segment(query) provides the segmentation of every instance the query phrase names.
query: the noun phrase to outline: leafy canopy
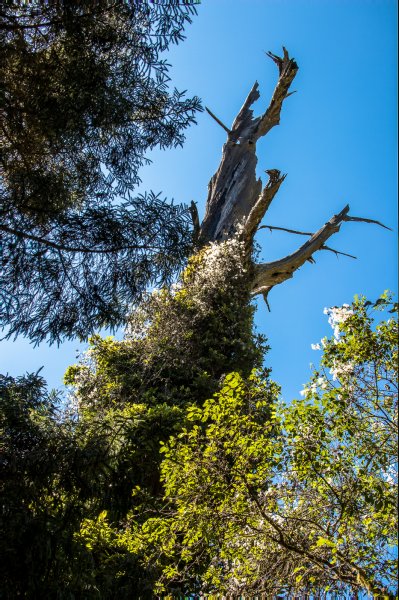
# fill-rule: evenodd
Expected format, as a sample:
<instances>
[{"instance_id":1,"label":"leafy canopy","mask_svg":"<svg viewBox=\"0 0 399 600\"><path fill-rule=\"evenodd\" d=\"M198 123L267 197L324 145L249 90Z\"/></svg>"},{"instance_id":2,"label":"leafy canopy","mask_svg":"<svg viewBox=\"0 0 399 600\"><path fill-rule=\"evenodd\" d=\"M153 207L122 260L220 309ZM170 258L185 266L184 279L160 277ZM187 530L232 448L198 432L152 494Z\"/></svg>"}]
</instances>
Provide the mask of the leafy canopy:
<instances>
[{"instance_id":1,"label":"leafy canopy","mask_svg":"<svg viewBox=\"0 0 399 600\"><path fill-rule=\"evenodd\" d=\"M0 22L2 53L1 74L3 86L3 126L1 135L3 179L0 197L7 207L31 215L37 221L45 221L69 207L76 207L125 194L139 182L138 169L146 160L144 155L147 150L156 146L163 148L183 144L183 130L193 119L193 113L199 106L197 98L185 100L180 92L168 90L168 65L159 55L171 45L183 39L183 27L192 20L193 7L172 1L168 3L126 2L93 4L48 2L8 3L1 9Z\"/></svg>"},{"instance_id":2,"label":"leafy canopy","mask_svg":"<svg viewBox=\"0 0 399 600\"><path fill-rule=\"evenodd\" d=\"M68 370L65 381L72 386L71 412L40 420L40 442L35 445L25 445L18 457L17 469L6 469L6 483L2 490L7 518L3 524L7 560L2 564L5 590L16 590L21 594L46 596L57 593L59 597L112 598L151 597L160 569L143 561L143 549L132 549L131 523L145 523L149 515L158 514L163 505L163 490L159 472L162 459L160 441L166 443L171 435L178 434L187 421L186 410L194 405L199 406L218 389L225 374L234 369L248 376L253 365L262 363L262 340L253 335L248 279L242 246L236 241L212 246L191 258L178 287L154 292L130 320L129 334L124 341L95 337L89 351L82 361ZM48 400L44 388L39 386L37 407L30 404L30 380L25 383L17 404L15 393L16 381L8 378L1 399L5 426L10 433L6 438L5 455L10 458L19 435L26 429L31 437L36 435L37 414ZM31 554L23 561L24 577L22 581L15 566L19 555L24 556L24 542L34 529ZM26 416L22 426L10 424L10 410L14 402ZM127 538L120 539L119 533L127 531Z\"/></svg>"},{"instance_id":3,"label":"leafy canopy","mask_svg":"<svg viewBox=\"0 0 399 600\"><path fill-rule=\"evenodd\" d=\"M171 205L153 192L135 197L132 191L139 182L138 168L148 161L144 153L155 147L168 148L183 144L185 129L194 121L196 111L201 109L198 97L187 99L182 92L169 90L168 66L161 55L170 45L183 39L183 30L195 12L194 7L173 1L167 3L127 2L87 4L49 2L9 3L1 9L0 22L2 100L0 214L2 268L0 279L2 308L0 325L8 328L8 336L24 334L37 344L47 338L51 342L78 335L83 338L102 326L116 327L122 324L131 304L138 302L150 283L166 284L182 264L191 247L190 214L185 207Z\"/></svg>"},{"instance_id":4,"label":"leafy canopy","mask_svg":"<svg viewBox=\"0 0 399 600\"><path fill-rule=\"evenodd\" d=\"M197 593L238 595L292 595L368 592L381 596L394 590L395 576L392 548L396 526L397 352L397 307L385 293L375 304L358 297L351 306L335 307L327 311L335 334L314 347L324 348L321 363L302 393L303 398L285 406L279 399L279 390L266 373L252 370L262 364L264 341L254 335L247 259L239 237L226 242L210 245L191 258L176 287L154 291L131 317L126 338L122 341L96 336L87 354L65 374L71 389L72 413L59 413L37 377L25 379L2 378L0 390L6 476L2 488L4 516L2 579L7 590L16 590L21 595L102 598L152 597L165 592L176 596ZM386 318L373 321L373 313L388 310ZM24 578L15 567L21 555ZM32 553L24 551L28 537Z\"/></svg>"},{"instance_id":5,"label":"leafy canopy","mask_svg":"<svg viewBox=\"0 0 399 600\"><path fill-rule=\"evenodd\" d=\"M188 409L186 427L163 447L164 460L160 470L165 492L165 507L161 514L149 520L134 533L135 545L144 548L147 564L157 564L162 571L156 589L187 593L191 592L222 593L227 595L344 593L360 591L381 595L393 592L396 578L395 546L397 525L397 320L391 317L374 326L370 309L398 311L385 293L374 305L363 298L357 298L351 306L335 307L328 312L335 331L333 339L323 340L324 352L320 371L316 370L302 400L285 405L277 401L277 387L255 375L246 380L237 374L229 375L219 393L202 406Z\"/></svg>"}]
</instances>

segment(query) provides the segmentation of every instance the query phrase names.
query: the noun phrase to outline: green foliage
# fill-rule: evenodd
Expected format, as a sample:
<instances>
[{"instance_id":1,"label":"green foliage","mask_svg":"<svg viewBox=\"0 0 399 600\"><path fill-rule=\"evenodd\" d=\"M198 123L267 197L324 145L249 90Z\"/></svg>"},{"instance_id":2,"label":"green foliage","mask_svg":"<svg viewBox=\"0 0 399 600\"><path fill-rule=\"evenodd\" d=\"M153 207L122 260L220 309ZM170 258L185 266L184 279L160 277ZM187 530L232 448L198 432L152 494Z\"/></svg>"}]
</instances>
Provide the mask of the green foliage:
<instances>
[{"instance_id":1,"label":"green foliage","mask_svg":"<svg viewBox=\"0 0 399 600\"><path fill-rule=\"evenodd\" d=\"M184 264L191 248L191 229L189 212L184 207L170 205L152 192L126 201L116 206L104 201L100 205L87 207L80 211L69 211L43 230L38 230L31 220L20 214L7 217L0 226L3 230L0 251L2 255L2 271L0 277L1 300L0 327L7 327L7 337L23 334L37 344L47 338L51 342L78 336L83 339L105 326L113 328L125 323L126 313L133 303L138 303L150 283L166 284Z\"/></svg>"},{"instance_id":2,"label":"green foliage","mask_svg":"<svg viewBox=\"0 0 399 600\"><path fill-rule=\"evenodd\" d=\"M119 343L111 338L92 337L91 347L81 365L67 371L66 382L76 385L81 410L92 407L98 412L115 404L138 402L151 406L163 404L182 407L194 402L200 405L218 389L220 378L234 369L248 375L254 366L261 367L265 348L263 336L253 336L253 308L250 304L249 274L244 266L245 260L243 248L237 237L229 242L211 245L192 258L178 285L170 289L155 290L130 318L125 339Z\"/></svg>"},{"instance_id":3,"label":"green foliage","mask_svg":"<svg viewBox=\"0 0 399 600\"><path fill-rule=\"evenodd\" d=\"M68 369L64 380L70 385L75 408L71 416L52 414L41 424L37 453L30 452L31 469L27 453L22 453L17 472L21 474L20 493L12 492L19 479L13 474L4 494L8 514L16 515L5 524L11 559L4 564L5 581L10 589L20 589L21 594L51 595L56 587L58 597L153 597L153 588L159 575L159 567L145 560L146 548L141 544L140 528L150 526L152 517L158 517L163 508L163 483L160 476L161 443L166 444L171 436L178 436L184 426L191 427L190 415L220 388L226 375L233 370L248 376L253 364L261 366L264 349L263 339L253 335L249 287L243 247L238 237L227 243L209 246L191 259L179 285L170 290L155 291L131 317L126 338L121 343L111 338L93 337L91 347L80 363ZM26 577L23 583L16 585L18 574L12 567L24 553L22 540L26 540L35 523L36 538L32 537L33 558L24 563ZM28 412L30 385L26 385L19 404L29 417L25 425L30 437L36 437L37 410ZM23 427L19 423L7 446L9 455ZM14 522L27 506L28 512L18 534ZM15 382L8 381L8 404L13 405ZM39 395L41 407L47 397L42 385ZM34 550L36 546L47 550L48 556Z\"/></svg>"},{"instance_id":4,"label":"green foliage","mask_svg":"<svg viewBox=\"0 0 399 600\"><path fill-rule=\"evenodd\" d=\"M137 502L132 495L133 482L149 486L140 468L150 458L157 443L151 440L157 420L158 431L167 413L160 406L146 414L143 406L131 406L108 412L106 419L95 418L78 421L57 410L56 398L46 392L43 380L35 374L22 378L2 377L0 381L0 421L2 438L1 531L1 598L11 599L16 597L99 598L130 598L148 591L151 574L138 563L138 556L127 552L125 546L115 546L116 532L107 529L104 516L106 510L121 529L128 512ZM139 502L143 505L143 493Z\"/></svg>"},{"instance_id":5,"label":"green foliage","mask_svg":"<svg viewBox=\"0 0 399 600\"><path fill-rule=\"evenodd\" d=\"M374 304L358 297L352 305L327 310L334 336L321 342L324 349L321 364L302 393L303 398L285 406L279 399L279 389L260 368L265 348L262 340L253 334L247 262L239 236L227 242L208 246L192 257L177 286L154 291L131 317L125 340L95 337L80 363L69 368L64 379L71 388L72 413L60 415L38 376L20 380L2 379L2 424L5 439L4 532L2 574L5 588L26 597L93 598L151 598L158 594L290 595L367 592L383 596L394 589L394 564L391 553L396 525L397 335L396 307L387 293ZM388 318L373 322L374 311L388 311Z\"/></svg>"},{"instance_id":6,"label":"green foliage","mask_svg":"<svg viewBox=\"0 0 399 600\"><path fill-rule=\"evenodd\" d=\"M138 169L145 161L144 154L149 148L181 145L184 139L183 131L193 120L194 113L199 107L198 98L183 101L183 93L168 91L168 66L160 56L171 44L183 39L183 30L195 12L193 7L172 1L168 3L126 2L100 5L45 3L35 1L27 3L6 3L0 15L0 31L2 50L1 71L4 115L2 137L4 181L1 195L5 202L43 222L69 207L125 193L139 182Z\"/></svg>"},{"instance_id":7,"label":"green foliage","mask_svg":"<svg viewBox=\"0 0 399 600\"><path fill-rule=\"evenodd\" d=\"M52 588L52 578L58 579L61 575L70 539L63 525L65 513L69 509L68 526L77 518L72 502L68 500L68 509L65 502L63 487L73 488L72 479L78 476L76 472L69 472L73 450L68 432L57 419L55 403L56 399L46 392L43 380L36 374L16 379L2 376L0 382L0 422L2 438L2 471L1 560L2 598L12 598L19 596L33 597Z\"/></svg>"},{"instance_id":8,"label":"green foliage","mask_svg":"<svg viewBox=\"0 0 399 600\"><path fill-rule=\"evenodd\" d=\"M173 205L152 192L134 197L134 188L140 181L138 173L140 166L149 162L145 155L149 149L182 146L185 128L195 121L195 113L202 108L197 97L186 99L183 93L169 90L168 64L160 56L171 44L183 39L183 31L195 12L194 7L171 0L168 4L132 1L96 4L46 2L6 3L0 14L0 24L2 101L0 215L2 273L0 279L1 301L0 327L6 327L8 336L25 335L37 344L47 338L51 342L78 336L85 338L104 326L117 327L124 323L126 313L133 303L138 303L149 284L165 285L184 263L191 250L191 218L187 207Z\"/></svg>"},{"instance_id":9,"label":"green foliage","mask_svg":"<svg viewBox=\"0 0 399 600\"><path fill-rule=\"evenodd\" d=\"M314 539L318 545L330 547L330 561L344 571L346 565L351 564L360 585L369 592L380 593L388 581L392 587L395 580L395 562L391 552L396 543L397 517L396 499L397 493L397 381L398 369L397 336L398 332L397 305L386 292L374 304L362 297L356 298L351 306L335 307L328 310L335 337L322 341L324 349L320 370L316 370L310 383L303 392L304 399L295 403L285 412L285 425L293 439L291 452L293 468L297 474L298 497L302 498L304 508L317 519L319 531L314 527ZM374 324L373 313L383 310L388 313L387 318Z\"/></svg>"},{"instance_id":10,"label":"green foliage","mask_svg":"<svg viewBox=\"0 0 399 600\"><path fill-rule=\"evenodd\" d=\"M163 447L162 476L165 488L165 512L142 526L140 536L147 563L157 565L163 570L158 582L159 588L186 593L193 590L229 594L299 594L335 592L342 594L361 590L376 594L392 592L395 580L395 562L391 553L397 527L396 497L397 479L396 445L397 439L397 321L392 317L374 326L369 308L398 310L386 294L373 305L360 297L350 306L330 309L329 314L336 335L330 340L324 340L323 371L315 371L304 399L285 406L277 402L277 389L253 375L247 382L237 375L230 375L221 391L203 406L189 409L187 418L190 425Z\"/></svg>"},{"instance_id":11,"label":"green foliage","mask_svg":"<svg viewBox=\"0 0 399 600\"><path fill-rule=\"evenodd\" d=\"M154 292L131 317L126 337L121 343L111 338L102 339L98 336L92 339L91 347L81 363L69 368L65 377L66 383L73 386L79 412L80 427L88 437L104 435L109 440L107 453L109 469L97 497L101 499L101 520L98 514L88 518L75 539L79 541L108 574L98 575L102 581L129 580L126 589L150 594L159 573L159 567L145 560L145 550L140 543L139 526L148 527L162 508L163 484L160 478L161 444L166 444L171 435L177 435L190 418L190 414L217 390L226 373L236 368L246 376L254 363L261 365L264 349L263 339L252 334L253 309L250 305L249 286L242 243L236 238L228 243L210 246L191 258L179 284L170 290L165 288ZM135 567L133 580L129 579L133 562Z\"/></svg>"},{"instance_id":12,"label":"green foliage","mask_svg":"<svg viewBox=\"0 0 399 600\"><path fill-rule=\"evenodd\" d=\"M226 571L235 563L227 576L236 578L243 575L241 560L250 556L251 548L257 550L259 555L265 551L262 545L258 546L256 536L247 527L248 495L264 490L281 447L271 409L278 392L277 385L262 379L255 373L245 381L238 373L231 373L225 379L222 389L202 407L190 407L187 412L187 425L179 435L170 439L168 444L163 446L162 479L165 487L166 515L149 520L143 525L137 538L145 549L145 560L150 564L154 562L162 565L163 573L158 582L158 590L166 589L175 593L204 592L234 593L226 584ZM249 575L250 567L247 563L243 571ZM243 589L248 593L254 590L248 585ZM250 516L252 524L256 520Z\"/></svg>"}]
</instances>

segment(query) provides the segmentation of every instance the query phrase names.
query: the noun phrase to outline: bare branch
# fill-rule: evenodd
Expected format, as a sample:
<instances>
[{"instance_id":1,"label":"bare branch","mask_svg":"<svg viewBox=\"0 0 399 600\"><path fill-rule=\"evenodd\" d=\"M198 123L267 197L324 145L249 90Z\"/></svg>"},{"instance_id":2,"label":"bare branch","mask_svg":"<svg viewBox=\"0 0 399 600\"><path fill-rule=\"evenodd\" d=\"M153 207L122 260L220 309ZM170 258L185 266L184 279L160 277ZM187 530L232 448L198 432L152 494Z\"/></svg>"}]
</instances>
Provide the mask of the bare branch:
<instances>
[{"instance_id":1,"label":"bare branch","mask_svg":"<svg viewBox=\"0 0 399 600\"><path fill-rule=\"evenodd\" d=\"M267 225L263 225L258 228L258 230L265 229L269 229L270 231L274 230L278 230L288 232L294 234L301 235L312 236L314 232L304 232L276 226Z\"/></svg>"},{"instance_id":2,"label":"bare branch","mask_svg":"<svg viewBox=\"0 0 399 600\"><path fill-rule=\"evenodd\" d=\"M321 249L324 245L326 240L339 230L349 210L348 204L341 212L334 216L317 232L294 253L282 259L268 263L255 265L255 275L253 287L253 294L264 293L264 288L278 284L292 277L294 272L302 266L306 261L313 260L312 256L314 252Z\"/></svg>"},{"instance_id":3,"label":"bare branch","mask_svg":"<svg viewBox=\"0 0 399 600\"><path fill-rule=\"evenodd\" d=\"M290 95L289 88L298 70L298 66L294 59L290 59L287 51L283 46L283 59L269 52L267 54L278 66L280 76L269 106L265 112L259 120L255 138L258 139L268 133L272 127L279 124L282 105L284 100Z\"/></svg>"},{"instance_id":4,"label":"bare branch","mask_svg":"<svg viewBox=\"0 0 399 600\"><path fill-rule=\"evenodd\" d=\"M231 130L226 126L223 123L208 107L205 107L205 109L212 118L229 134L231 134Z\"/></svg>"},{"instance_id":5,"label":"bare branch","mask_svg":"<svg viewBox=\"0 0 399 600\"><path fill-rule=\"evenodd\" d=\"M357 259L357 257L353 255L339 251L330 247L324 245L319 249L322 250L327 250L333 252L338 258L338 255L341 255L355 259Z\"/></svg>"},{"instance_id":6,"label":"bare branch","mask_svg":"<svg viewBox=\"0 0 399 600\"><path fill-rule=\"evenodd\" d=\"M265 288L264 289L262 292L263 297L267 307L268 311L271 312L270 304L269 303L268 299L268 295L271 290L273 286L269 286Z\"/></svg>"},{"instance_id":7,"label":"bare branch","mask_svg":"<svg viewBox=\"0 0 399 600\"><path fill-rule=\"evenodd\" d=\"M232 141L237 141L240 137L244 138L248 138L252 136L253 124L254 126L253 112L250 108L255 101L259 99L260 95L258 89L259 85L256 80L244 103L234 121L232 128L232 135L231 137Z\"/></svg>"},{"instance_id":8,"label":"bare branch","mask_svg":"<svg viewBox=\"0 0 399 600\"><path fill-rule=\"evenodd\" d=\"M267 296L272 287L292 277L294 272L302 266L306 261L314 263L313 254L319 250L327 250L333 252L336 256L341 255L356 259L356 257L347 253L342 252L325 245L325 241L335 233L338 232L343 222L351 221L355 221L378 224L387 229L390 229L377 221L369 219L348 216L349 206L348 204L341 212L331 218L328 222L294 253L282 259L268 263L255 265L255 276L253 286L253 295L262 294ZM308 235L301 232L291 231L297 233Z\"/></svg>"},{"instance_id":9,"label":"bare branch","mask_svg":"<svg viewBox=\"0 0 399 600\"><path fill-rule=\"evenodd\" d=\"M376 220L364 218L349 216L349 215L343 220L347 221L362 222L373 224L376 224L388 230L392 231L392 229L391 228L386 226L382 223Z\"/></svg>"},{"instance_id":10,"label":"bare branch","mask_svg":"<svg viewBox=\"0 0 399 600\"><path fill-rule=\"evenodd\" d=\"M295 92L288 92L290 86L296 74L298 67L295 61L289 58L287 50L283 47L283 59L269 52L265 53L278 65L279 71L279 79L268 108L263 115L253 120L253 112L250 108L255 101L259 99L258 82L255 82L233 124L232 131L232 139L236 140L240 137L247 140L251 139L252 143L256 142L259 138L265 135L271 128L279 123L282 105L284 100Z\"/></svg>"},{"instance_id":11,"label":"bare branch","mask_svg":"<svg viewBox=\"0 0 399 600\"><path fill-rule=\"evenodd\" d=\"M279 57L279 56L274 54L270 51L266 52L266 55L274 61L277 65L279 69L279 74L281 75L283 70L284 64L284 62L289 60L289 57L288 52L284 46L283 47L283 58Z\"/></svg>"}]
</instances>

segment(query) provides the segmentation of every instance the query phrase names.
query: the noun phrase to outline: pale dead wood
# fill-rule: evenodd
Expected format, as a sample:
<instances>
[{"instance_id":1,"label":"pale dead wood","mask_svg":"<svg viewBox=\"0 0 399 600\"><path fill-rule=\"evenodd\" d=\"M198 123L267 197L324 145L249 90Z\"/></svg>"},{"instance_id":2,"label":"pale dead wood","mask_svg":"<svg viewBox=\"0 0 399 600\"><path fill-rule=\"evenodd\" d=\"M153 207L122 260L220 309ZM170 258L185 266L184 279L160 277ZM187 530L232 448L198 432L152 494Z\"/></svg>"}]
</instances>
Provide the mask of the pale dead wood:
<instances>
[{"instance_id":1,"label":"pale dead wood","mask_svg":"<svg viewBox=\"0 0 399 600\"><path fill-rule=\"evenodd\" d=\"M278 65L279 75L278 82L266 111L260 116L254 118L252 106L260 97L258 82L255 82L233 123L231 130L207 108L207 112L227 132L227 140L223 147L221 161L218 169L209 182L205 216L200 227L195 205L192 209L195 236L200 245L226 239L235 233L241 226L241 236L245 243L247 258L252 265L254 275L252 289L253 295L262 294L269 309L268 295L273 287L289 279L306 262L314 263L314 253L320 250L332 251L336 256L342 255L356 259L353 255L328 247L325 242L333 235L338 232L343 222L354 221L376 224L389 229L377 220L350 216L348 204L341 212L334 216L315 233L305 232L287 228L260 224L285 178L276 168L265 171L270 178L264 187L261 179L256 177L256 142L280 122L281 111L285 99L292 94L289 90L298 70L295 60L289 57L287 50L283 46L283 56L279 57L268 51L267 55ZM293 253L279 260L261 264L253 264L252 259L254 240L257 231L263 228L310 236L308 240Z\"/></svg>"},{"instance_id":2,"label":"pale dead wood","mask_svg":"<svg viewBox=\"0 0 399 600\"><path fill-rule=\"evenodd\" d=\"M280 77L269 106L260 119L256 133L257 139L267 134L271 128L279 124L282 105L285 99L295 92L288 93L290 86L298 70L298 66L294 60L289 58L287 50L283 46L283 59L269 52L266 54L278 65Z\"/></svg>"},{"instance_id":3,"label":"pale dead wood","mask_svg":"<svg viewBox=\"0 0 399 600\"><path fill-rule=\"evenodd\" d=\"M262 192L262 181L256 177L256 141L267 133L271 128L279 123L281 108L298 68L294 60L289 58L287 51L284 48L284 56L279 64L274 54L272 58L279 66L280 77L270 103L264 114L254 119L252 105L260 96L257 81L252 87L230 130L212 113L211 115L228 133L226 142L223 147L220 165L217 171L211 179L208 188L208 194L205 216L201 226L201 239L203 243L225 239L235 232L238 223L244 222L247 218Z\"/></svg>"},{"instance_id":4,"label":"pale dead wood","mask_svg":"<svg viewBox=\"0 0 399 600\"><path fill-rule=\"evenodd\" d=\"M348 215L347 216L344 221L363 222L373 224L375 224L384 228L390 231L392 231L392 229L379 221L372 219L364 218L360 217L356 217Z\"/></svg>"},{"instance_id":5,"label":"pale dead wood","mask_svg":"<svg viewBox=\"0 0 399 600\"><path fill-rule=\"evenodd\" d=\"M244 235L248 243L248 248L252 249L252 241L261 221L284 180L287 175L281 175L277 169L266 171L269 176L269 181L262 191L254 205L250 211L248 216L244 224Z\"/></svg>"},{"instance_id":6,"label":"pale dead wood","mask_svg":"<svg viewBox=\"0 0 399 600\"><path fill-rule=\"evenodd\" d=\"M273 286L293 277L294 272L300 268L305 262L313 259L313 254L318 250L322 249L327 239L339 231L341 225L344 221L349 211L349 204L341 212L334 216L318 231L295 252L279 260L268 263L259 264L255 265L255 274L253 286L253 294L265 293L265 288Z\"/></svg>"}]
</instances>

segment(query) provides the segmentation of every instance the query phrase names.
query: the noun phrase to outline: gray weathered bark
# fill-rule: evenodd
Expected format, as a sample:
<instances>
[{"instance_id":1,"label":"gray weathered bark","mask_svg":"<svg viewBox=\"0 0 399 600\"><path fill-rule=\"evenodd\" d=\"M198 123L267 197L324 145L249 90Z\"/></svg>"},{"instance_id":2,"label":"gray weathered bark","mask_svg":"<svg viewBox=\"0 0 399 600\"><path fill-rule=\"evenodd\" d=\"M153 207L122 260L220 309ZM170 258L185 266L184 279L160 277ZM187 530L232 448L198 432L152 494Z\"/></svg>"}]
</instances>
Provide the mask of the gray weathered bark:
<instances>
[{"instance_id":1,"label":"gray weathered bark","mask_svg":"<svg viewBox=\"0 0 399 600\"><path fill-rule=\"evenodd\" d=\"M283 48L283 57L281 58L269 52L268 56L278 65L279 78L268 108L260 117L254 117L251 106L260 97L257 81L253 86L230 130L207 108L209 113L227 133L227 140L223 147L221 161L218 169L209 182L205 216L200 226L194 204L192 210L195 232L195 236L201 245L213 241L221 241L236 233L238 226L242 227L242 235L246 243L248 257L251 258L255 234L261 226L261 222L269 207L285 178L277 169L266 170L269 177L268 183L262 188L262 180L256 177L256 142L280 122L280 114L284 100L294 92L288 92L298 70L297 62L288 55L287 49ZM272 287L292 277L295 271L307 261L314 262L312 257L315 252L322 249L340 253L324 245L328 238L338 231L343 222L353 220L382 224L376 221L349 216L349 205L334 216L315 233L289 232L309 235L310 239L292 254L273 262L254 265L253 294L263 294L267 303L267 295Z\"/></svg>"}]
</instances>

